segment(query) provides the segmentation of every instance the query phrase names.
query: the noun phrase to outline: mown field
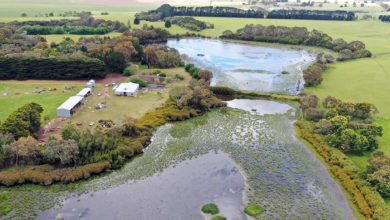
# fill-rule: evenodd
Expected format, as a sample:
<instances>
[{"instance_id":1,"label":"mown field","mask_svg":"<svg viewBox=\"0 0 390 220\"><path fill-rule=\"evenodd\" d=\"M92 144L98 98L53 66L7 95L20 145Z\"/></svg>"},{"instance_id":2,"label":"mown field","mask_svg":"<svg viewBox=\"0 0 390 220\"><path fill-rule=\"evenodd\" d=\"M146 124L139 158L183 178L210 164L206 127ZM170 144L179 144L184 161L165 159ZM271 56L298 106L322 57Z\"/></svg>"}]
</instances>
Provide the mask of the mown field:
<instances>
[{"instance_id":1,"label":"mown field","mask_svg":"<svg viewBox=\"0 0 390 220\"><path fill-rule=\"evenodd\" d=\"M63 82L59 81L37 80L29 80L27 81L0 81L0 106L2 106L0 109L0 121L3 121L7 116L20 107L29 102L36 102L40 104L45 109L41 116L49 115L51 120L56 117L56 109L67 99L71 96L76 94L84 87L85 83L75 82ZM39 93L31 93L34 91L38 91L43 89L47 89L45 93L37 94ZM71 87L74 86L74 88L68 90L64 87ZM52 89L56 88L56 91L47 91L51 88Z\"/></svg>"}]
</instances>

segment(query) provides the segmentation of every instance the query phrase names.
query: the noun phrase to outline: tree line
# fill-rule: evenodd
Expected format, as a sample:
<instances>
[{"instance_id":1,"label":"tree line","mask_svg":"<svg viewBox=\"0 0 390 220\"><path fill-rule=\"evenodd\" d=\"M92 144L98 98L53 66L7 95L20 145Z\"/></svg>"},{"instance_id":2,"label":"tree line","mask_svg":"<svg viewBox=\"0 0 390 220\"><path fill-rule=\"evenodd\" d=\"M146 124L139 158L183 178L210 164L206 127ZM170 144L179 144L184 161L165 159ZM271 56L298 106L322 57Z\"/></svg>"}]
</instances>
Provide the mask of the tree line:
<instances>
[{"instance_id":1,"label":"tree line","mask_svg":"<svg viewBox=\"0 0 390 220\"><path fill-rule=\"evenodd\" d=\"M222 37L220 38L264 42L300 45L315 46L329 49L334 51L339 52L339 60L347 60L351 59L371 56L371 52L366 49L364 43L360 41L353 41L349 43L340 38L334 40L327 34L317 30L308 31L306 27L290 27L269 25L271 26L256 25L250 24L252 25L247 25L243 28L239 29L234 33L229 30L224 31Z\"/></svg>"},{"instance_id":2,"label":"tree line","mask_svg":"<svg viewBox=\"0 0 390 220\"><path fill-rule=\"evenodd\" d=\"M136 18L141 20L154 21L161 20L167 17L182 16L197 16L218 17L232 17L255 18L264 18L263 12L258 10L246 10L230 7L215 7L211 6L199 7L173 7L168 4L164 4L155 10L151 10L147 12L143 12L138 14L136 14Z\"/></svg>"},{"instance_id":3,"label":"tree line","mask_svg":"<svg viewBox=\"0 0 390 220\"><path fill-rule=\"evenodd\" d=\"M378 17L379 19L380 20L383 22L390 22L390 15L381 15Z\"/></svg>"},{"instance_id":4,"label":"tree line","mask_svg":"<svg viewBox=\"0 0 390 220\"><path fill-rule=\"evenodd\" d=\"M356 17L354 12L342 10L331 11L321 10L273 10L265 14L263 11L250 9L246 10L230 7L215 7L211 6L195 7L187 7L183 6L177 7L170 6L169 4L164 4L155 10L151 10L146 12L143 12L136 14L136 18L140 20L154 21L163 20L164 18L178 16L194 16L217 17L231 17L254 18L284 19L298 19L321 20L343 20L348 21L355 20Z\"/></svg>"},{"instance_id":5,"label":"tree line","mask_svg":"<svg viewBox=\"0 0 390 220\"><path fill-rule=\"evenodd\" d=\"M67 34L88 35L103 35L109 33L109 32L108 28L104 27L99 27L95 28L86 26L24 26L23 29L29 35L41 35L62 34Z\"/></svg>"},{"instance_id":6,"label":"tree line","mask_svg":"<svg viewBox=\"0 0 390 220\"><path fill-rule=\"evenodd\" d=\"M350 11L338 10L334 11L314 10L271 10L267 16L267 18L272 19L296 19L317 20L341 20L350 21L355 19L355 13Z\"/></svg>"},{"instance_id":7,"label":"tree line","mask_svg":"<svg viewBox=\"0 0 390 220\"><path fill-rule=\"evenodd\" d=\"M59 27L72 26L83 26L95 28L107 28L109 32L117 31L120 32L125 32L123 31L130 29L129 24L124 24L123 22L115 21L100 19L96 19L93 17L89 15L84 15L86 16L83 16L79 19L62 19L58 20L38 21L14 21L7 23L0 23L0 24L4 25L6 24L17 27L17 28L21 28L25 26L43 26L54 27L61 26Z\"/></svg>"},{"instance_id":8,"label":"tree line","mask_svg":"<svg viewBox=\"0 0 390 220\"><path fill-rule=\"evenodd\" d=\"M74 79L97 78L103 78L107 75L104 62L97 59L75 59L69 58L65 59L49 58L38 58L32 57L24 58L4 57L0 57L0 79L4 80L7 79L16 79L20 80L29 79Z\"/></svg>"}]
</instances>

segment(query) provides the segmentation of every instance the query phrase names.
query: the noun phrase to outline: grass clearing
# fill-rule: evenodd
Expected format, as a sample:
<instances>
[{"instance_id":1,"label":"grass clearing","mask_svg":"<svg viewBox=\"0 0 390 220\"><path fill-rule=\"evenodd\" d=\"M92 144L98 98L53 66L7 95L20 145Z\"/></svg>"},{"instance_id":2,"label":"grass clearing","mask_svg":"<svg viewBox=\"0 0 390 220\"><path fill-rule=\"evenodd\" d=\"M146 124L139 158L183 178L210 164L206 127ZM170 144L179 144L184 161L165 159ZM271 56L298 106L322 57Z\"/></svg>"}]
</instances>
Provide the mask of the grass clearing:
<instances>
[{"instance_id":1,"label":"grass clearing","mask_svg":"<svg viewBox=\"0 0 390 220\"><path fill-rule=\"evenodd\" d=\"M106 87L102 84L97 84L93 92L93 95L88 97L84 105L70 120L73 122L81 122L84 124L88 124L91 122L97 123L99 119L107 120L111 120L115 122L119 122L130 116L135 118L139 118L148 112L162 105L168 99L170 88L167 88L161 91L150 91L142 95L142 91L138 91L138 95L136 97L120 96L116 96L112 90L112 87ZM173 83L173 86L183 85L189 82L190 78L189 74L185 72L184 68L172 68L170 69L160 69L169 76L173 76L176 74L182 75L185 80ZM96 104L102 103L105 102L107 107L100 110L94 108ZM155 69L148 69L146 70L138 71L147 74ZM130 77L124 81L129 81ZM97 96L100 92L101 96Z\"/></svg>"},{"instance_id":2,"label":"grass clearing","mask_svg":"<svg viewBox=\"0 0 390 220\"><path fill-rule=\"evenodd\" d=\"M13 81L0 81L0 106L4 106L0 110L0 121L3 121L9 115L20 107L29 102L35 102L42 105L44 110L41 116L49 115L50 119L56 118L56 109L67 99L71 96L76 94L84 87L84 83L81 84L79 81L72 82L68 81L64 82L59 81L39 80L16 81L12 80ZM45 88L46 92L40 94L38 93L31 93L34 91L39 91ZM71 87L76 86L72 89L66 91L65 87ZM56 91L48 91L49 88L56 88ZM8 95L4 95L5 92Z\"/></svg>"}]
</instances>

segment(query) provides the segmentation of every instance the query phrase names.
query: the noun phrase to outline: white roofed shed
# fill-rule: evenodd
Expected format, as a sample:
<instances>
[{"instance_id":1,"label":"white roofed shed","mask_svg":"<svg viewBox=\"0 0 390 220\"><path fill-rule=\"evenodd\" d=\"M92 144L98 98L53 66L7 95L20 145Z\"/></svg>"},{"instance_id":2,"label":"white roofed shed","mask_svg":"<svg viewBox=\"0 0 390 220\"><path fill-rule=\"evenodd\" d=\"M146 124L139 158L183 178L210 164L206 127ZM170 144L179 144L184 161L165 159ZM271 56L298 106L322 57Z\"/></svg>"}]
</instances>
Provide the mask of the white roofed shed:
<instances>
[{"instance_id":1,"label":"white roofed shed","mask_svg":"<svg viewBox=\"0 0 390 220\"><path fill-rule=\"evenodd\" d=\"M76 96L86 97L90 95L92 90L91 88L83 88Z\"/></svg>"},{"instance_id":2,"label":"white roofed shed","mask_svg":"<svg viewBox=\"0 0 390 220\"><path fill-rule=\"evenodd\" d=\"M64 117L69 118L74 113L74 109L80 105L84 103L83 102L84 97L80 96L72 96L67 100L60 106L57 109L57 116L60 117Z\"/></svg>"},{"instance_id":3,"label":"white roofed shed","mask_svg":"<svg viewBox=\"0 0 390 220\"><path fill-rule=\"evenodd\" d=\"M136 96L139 88L139 84L134 83L130 82L128 83L121 83L114 91L115 95L124 96Z\"/></svg>"}]
</instances>

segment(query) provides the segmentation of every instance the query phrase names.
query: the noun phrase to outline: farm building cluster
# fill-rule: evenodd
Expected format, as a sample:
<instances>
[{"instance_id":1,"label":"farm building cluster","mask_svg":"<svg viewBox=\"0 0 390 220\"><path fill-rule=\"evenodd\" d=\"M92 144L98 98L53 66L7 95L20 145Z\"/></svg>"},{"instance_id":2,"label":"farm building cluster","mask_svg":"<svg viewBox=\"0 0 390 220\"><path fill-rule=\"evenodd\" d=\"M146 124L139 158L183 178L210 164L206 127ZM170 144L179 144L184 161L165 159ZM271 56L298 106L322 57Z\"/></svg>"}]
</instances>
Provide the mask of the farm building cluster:
<instances>
[{"instance_id":1,"label":"farm building cluster","mask_svg":"<svg viewBox=\"0 0 390 220\"><path fill-rule=\"evenodd\" d=\"M77 109L79 107L84 104L84 102L85 98L92 94L92 90L95 86L95 80L91 80L86 84L86 88L84 88L76 95L69 98L61 105L57 108L57 117L68 118L70 118ZM113 88L115 95L122 96L137 96L137 95L139 88L139 84L128 82L130 83L122 83L119 85L115 85ZM99 105L100 109L103 107Z\"/></svg>"},{"instance_id":2,"label":"farm building cluster","mask_svg":"<svg viewBox=\"0 0 390 220\"><path fill-rule=\"evenodd\" d=\"M68 118L72 116L76 109L84 103L84 99L90 95L91 95L92 91L92 90L95 86L95 82L94 80L90 80L87 84L85 89L84 87L76 96L73 96L67 99L62 105L57 108L57 116L59 117Z\"/></svg>"}]
</instances>

